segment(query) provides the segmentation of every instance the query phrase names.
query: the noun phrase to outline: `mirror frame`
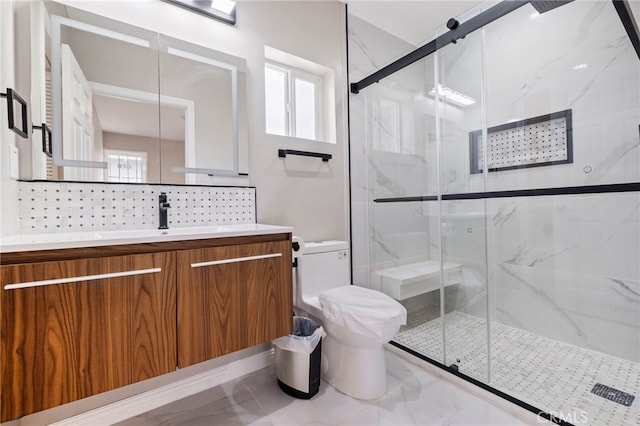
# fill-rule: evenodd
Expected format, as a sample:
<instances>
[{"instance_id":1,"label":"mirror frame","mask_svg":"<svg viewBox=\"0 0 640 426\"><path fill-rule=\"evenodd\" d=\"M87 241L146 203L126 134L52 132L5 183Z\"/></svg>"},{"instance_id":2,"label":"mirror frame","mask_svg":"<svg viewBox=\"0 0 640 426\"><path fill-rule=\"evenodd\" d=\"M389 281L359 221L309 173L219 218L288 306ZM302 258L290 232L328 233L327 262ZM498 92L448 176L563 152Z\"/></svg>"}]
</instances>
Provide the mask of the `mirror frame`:
<instances>
[{"instance_id":1,"label":"mirror frame","mask_svg":"<svg viewBox=\"0 0 640 426\"><path fill-rule=\"evenodd\" d=\"M171 167L171 172L190 174L204 174L216 176L239 176L239 152L238 129L238 67L234 65L172 47L168 45L167 53L180 57L200 62L209 65L224 69L229 70L231 74L232 133L233 151L233 170L198 168L188 167L190 163L195 162L196 156L194 144L187 145L187 151L185 157L185 162L187 167ZM164 36L168 40L172 40L168 36ZM164 37L161 33L159 37ZM187 175L187 181L189 180Z\"/></svg>"},{"instance_id":2,"label":"mirror frame","mask_svg":"<svg viewBox=\"0 0 640 426\"><path fill-rule=\"evenodd\" d=\"M107 169L107 162L65 159L63 155L62 114L61 25L63 25L144 47L150 47L149 41L91 24L58 15L50 14L51 30L51 70L52 92L52 160L54 166ZM187 147L185 154L185 167L172 167L170 171L185 174L185 185L194 180L192 174L201 174L213 176L236 177L246 175L240 172L239 161L238 104L238 67L232 64L169 46L167 53L231 71L231 90L233 162L231 169L216 169L189 167L194 162L196 157L194 144L187 145L188 134L184 141ZM161 33L151 31L159 38L165 38L170 41L174 39ZM163 98L163 94L159 92L159 100ZM195 134L189 136L195 141ZM194 44L185 40L180 40L190 44ZM158 141L162 141L161 134ZM163 53L158 49L158 54Z\"/></svg>"}]
</instances>

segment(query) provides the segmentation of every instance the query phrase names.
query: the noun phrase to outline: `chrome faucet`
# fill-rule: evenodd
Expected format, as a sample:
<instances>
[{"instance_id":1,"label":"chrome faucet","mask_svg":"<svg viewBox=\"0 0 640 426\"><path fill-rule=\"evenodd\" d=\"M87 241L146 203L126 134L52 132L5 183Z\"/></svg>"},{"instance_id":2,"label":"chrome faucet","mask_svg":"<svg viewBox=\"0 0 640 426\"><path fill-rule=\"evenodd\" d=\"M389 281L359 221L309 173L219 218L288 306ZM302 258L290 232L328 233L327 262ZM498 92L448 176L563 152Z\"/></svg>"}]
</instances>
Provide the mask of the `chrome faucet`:
<instances>
[{"instance_id":1,"label":"chrome faucet","mask_svg":"<svg viewBox=\"0 0 640 426\"><path fill-rule=\"evenodd\" d=\"M168 217L167 210L171 207L167 200L167 196L165 192L161 192L159 195L159 225L158 229L168 229Z\"/></svg>"}]
</instances>

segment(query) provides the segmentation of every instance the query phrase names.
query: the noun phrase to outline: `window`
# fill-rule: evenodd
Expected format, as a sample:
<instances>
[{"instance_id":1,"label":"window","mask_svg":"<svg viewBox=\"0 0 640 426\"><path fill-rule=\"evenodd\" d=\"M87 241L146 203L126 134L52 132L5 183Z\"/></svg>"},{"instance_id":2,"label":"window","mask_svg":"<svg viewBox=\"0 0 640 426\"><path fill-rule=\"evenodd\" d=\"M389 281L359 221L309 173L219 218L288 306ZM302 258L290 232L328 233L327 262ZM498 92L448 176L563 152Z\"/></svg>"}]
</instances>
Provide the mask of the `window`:
<instances>
[{"instance_id":1,"label":"window","mask_svg":"<svg viewBox=\"0 0 640 426\"><path fill-rule=\"evenodd\" d=\"M394 100L382 98L372 100L370 104L371 112L371 116L378 118L375 120L369 120L370 124L370 132L374 150L402 153L401 138L401 124L400 103Z\"/></svg>"},{"instance_id":2,"label":"window","mask_svg":"<svg viewBox=\"0 0 640 426\"><path fill-rule=\"evenodd\" d=\"M269 134L332 143L336 143L336 103L335 99L336 87L333 69L269 46L264 46L265 60L265 131Z\"/></svg>"},{"instance_id":3,"label":"window","mask_svg":"<svg viewBox=\"0 0 640 426\"><path fill-rule=\"evenodd\" d=\"M288 72L286 69L277 67L267 63L265 66L265 100L266 122L266 132L279 135L289 135L288 114L287 110L288 104Z\"/></svg>"},{"instance_id":4,"label":"window","mask_svg":"<svg viewBox=\"0 0 640 426\"><path fill-rule=\"evenodd\" d=\"M322 129L321 102L322 92L322 77L288 66L267 62L265 66L265 99L266 121L266 133L315 140L323 140Z\"/></svg>"},{"instance_id":5,"label":"window","mask_svg":"<svg viewBox=\"0 0 640 426\"><path fill-rule=\"evenodd\" d=\"M147 152L112 150L105 149L104 152L107 163L107 181L112 182L126 182L143 183L147 181Z\"/></svg>"}]
</instances>

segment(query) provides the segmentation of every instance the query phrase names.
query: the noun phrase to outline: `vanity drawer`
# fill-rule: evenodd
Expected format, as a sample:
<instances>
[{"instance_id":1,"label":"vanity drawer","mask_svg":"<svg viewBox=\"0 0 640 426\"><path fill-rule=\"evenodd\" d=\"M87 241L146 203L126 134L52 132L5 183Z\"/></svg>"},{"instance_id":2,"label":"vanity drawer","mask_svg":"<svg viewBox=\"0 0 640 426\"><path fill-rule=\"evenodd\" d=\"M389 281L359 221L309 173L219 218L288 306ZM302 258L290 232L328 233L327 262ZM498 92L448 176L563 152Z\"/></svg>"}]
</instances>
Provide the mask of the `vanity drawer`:
<instances>
[{"instance_id":1,"label":"vanity drawer","mask_svg":"<svg viewBox=\"0 0 640 426\"><path fill-rule=\"evenodd\" d=\"M1 266L1 351L2 391L2 422L126 385L175 370L176 361L175 286L175 252Z\"/></svg>"}]
</instances>

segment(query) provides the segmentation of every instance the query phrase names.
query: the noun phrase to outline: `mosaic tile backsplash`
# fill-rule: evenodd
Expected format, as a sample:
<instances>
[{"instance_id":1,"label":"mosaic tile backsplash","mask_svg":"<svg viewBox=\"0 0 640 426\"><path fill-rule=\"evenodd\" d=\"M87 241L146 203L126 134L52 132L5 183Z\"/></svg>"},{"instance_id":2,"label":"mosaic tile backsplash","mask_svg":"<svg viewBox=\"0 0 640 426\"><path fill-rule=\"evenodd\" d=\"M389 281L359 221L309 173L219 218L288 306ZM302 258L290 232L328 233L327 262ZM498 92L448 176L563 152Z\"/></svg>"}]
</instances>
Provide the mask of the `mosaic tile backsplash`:
<instances>
[{"instance_id":1,"label":"mosaic tile backsplash","mask_svg":"<svg viewBox=\"0 0 640 426\"><path fill-rule=\"evenodd\" d=\"M155 229L158 225L158 196L160 192L166 192L171 207L168 212L169 227L181 227L255 223L256 210L255 203L255 188L235 187L146 185L58 182L18 182L18 210L19 232L23 234L104 230Z\"/></svg>"}]
</instances>

